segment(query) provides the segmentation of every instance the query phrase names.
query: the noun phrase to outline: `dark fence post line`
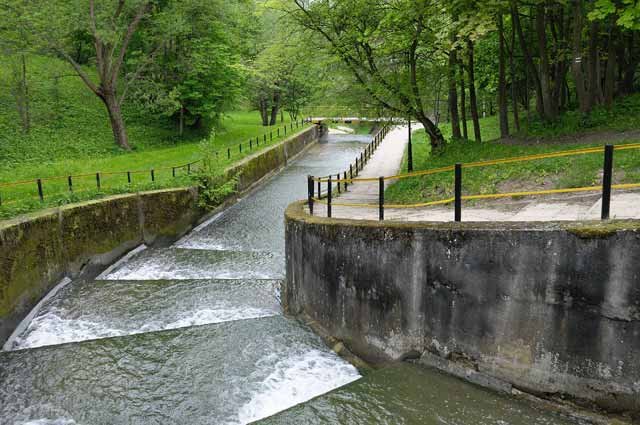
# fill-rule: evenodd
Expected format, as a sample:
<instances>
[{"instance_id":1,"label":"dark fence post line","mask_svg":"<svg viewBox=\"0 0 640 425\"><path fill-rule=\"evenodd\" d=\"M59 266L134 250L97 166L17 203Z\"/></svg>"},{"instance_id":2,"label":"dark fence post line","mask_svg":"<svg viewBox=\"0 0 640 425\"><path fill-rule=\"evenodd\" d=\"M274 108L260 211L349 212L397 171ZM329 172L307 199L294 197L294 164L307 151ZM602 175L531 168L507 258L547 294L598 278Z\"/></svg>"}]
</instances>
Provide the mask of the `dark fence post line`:
<instances>
[{"instance_id":1,"label":"dark fence post line","mask_svg":"<svg viewBox=\"0 0 640 425\"><path fill-rule=\"evenodd\" d=\"M339 172L336 176L336 181L338 193L341 193L340 176Z\"/></svg>"},{"instance_id":2,"label":"dark fence post line","mask_svg":"<svg viewBox=\"0 0 640 425\"><path fill-rule=\"evenodd\" d=\"M280 130L281 129L277 128L277 136L279 139L280 135Z\"/></svg>"},{"instance_id":3,"label":"dark fence post line","mask_svg":"<svg viewBox=\"0 0 640 425\"><path fill-rule=\"evenodd\" d=\"M191 163L187 164L187 173L190 174L191 172L191 164L189 164Z\"/></svg>"},{"instance_id":4,"label":"dark fence post line","mask_svg":"<svg viewBox=\"0 0 640 425\"><path fill-rule=\"evenodd\" d=\"M270 130L269 135L270 141L274 140L273 139L273 132L271 131Z\"/></svg>"},{"instance_id":5,"label":"dark fence post line","mask_svg":"<svg viewBox=\"0 0 640 425\"><path fill-rule=\"evenodd\" d=\"M227 149L228 159L232 158L231 157L231 153L230 148Z\"/></svg>"},{"instance_id":6,"label":"dark fence post line","mask_svg":"<svg viewBox=\"0 0 640 425\"><path fill-rule=\"evenodd\" d=\"M318 196L317 197L318 199L322 199L321 192L321 179L319 176L317 183L317 192Z\"/></svg>"},{"instance_id":7,"label":"dark fence post line","mask_svg":"<svg viewBox=\"0 0 640 425\"><path fill-rule=\"evenodd\" d=\"M44 201L43 190L42 181L41 179L37 179L37 182L38 194L41 202Z\"/></svg>"},{"instance_id":8,"label":"dark fence post line","mask_svg":"<svg viewBox=\"0 0 640 425\"><path fill-rule=\"evenodd\" d=\"M288 135L287 134L287 127L285 124L284 129L284 136Z\"/></svg>"},{"instance_id":9,"label":"dark fence post line","mask_svg":"<svg viewBox=\"0 0 640 425\"><path fill-rule=\"evenodd\" d=\"M351 163L349 166L350 179L353 179L353 166Z\"/></svg>"},{"instance_id":10,"label":"dark fence post line","mask_svg":"<svg viewBox=\"0 0 640 425\"><path fill-rule=\"evenodd\" d=\"M360 162L361 170L363 170L364 166L364 153L361 153L360 158Z\"/></svg>"},{"instance_id":11,"label":"dark fence post line","mask_svg":"<svg viewBox=\"0 0 640 425\"><path fill-rule=\"evenodd\" d=\"M359 166L358 159L356 156L355 162L356 176L358 172L359 170Z\"/></svg>"},{"instance_id":12,"label":"dark fence post line","mask_svg":"<svg viewBox=\"0 0 640 425\"><path fill-rule=\"evenodd\" d=\"M154 169L152 169L150 170L151 176L151 181L154 182L155 182L155 173Z\"/></svg>"},{"instance_id":13,"label":"dark fence post line","mask_svg":"<svg viewBox=\"0 0 640 425\"><path fill-rule=\"evenodd\" d=\"M379 220L382 221L384 220L384 177L379 177Z\"/></svg>"},{"instance_id":14,"label":"dark fence post line","mask_svg":"<svg viewBox=\"0 0 640 425\"><path fill-rule=\"evenodd\" d=\"M602 188L602 203L601 220L607 220L610 218L610 207L612 183L614 145L606 145L604 149L603 181Z\"/></svg>"},{"instance_id":15,"label":"dark fence post line","mask_svg":"<svg viewBox=\"0 0 640 425\"><path fill-rule=\"evenodd\" d=\"M455 164L455 168L454 175L455 173L454 189L454 218L456 222L461 222L462 191L462 166L459 162Z\"/></svg>"},{"instance_id":16,"label":"dark fence post line","mask_svg":"<svg viewBox=\"0 0 640 425\"><path fill-rule=\"evenodd\" d=\"M73 192L73 185L72 176L68 176L68 184L69 192Z\"/></svg>"},{"instance_id":17,"label":"dark fence post line","mask_svg":"<svg viewBox=\"0 0 640 425\"><path fill-rule=\"evenodd\" d=\"M267 137L266 132L263 136L263 140L265 144L267 141ZM259 140L258 137L257 139Z\"/></svg>"},{"instance_id":18,"label":"dark fence post line","mask_svg":"<svg viewBox=\"0 0 640 425\"><path fill-rule=\"evenodd\" d=\"M346 170L343 174L344 184L344 188L345 192L347 191L348 187L347 177L347 173Z\"/></svg>"},{"instance_id":19,"label":"dark fence post line","mask_svg":"<svg viewBox=\"0 0 640 425\"><path fill-rule=\"evenodd\" d=\"M100 190L101 188L101 184L100 173L98 173L100 172L96 173L96 179L97 189Z\"/></svg>"},{"instance_id":20,"label":"dark fence post line","mask_svg":"<svg viewBox=\"0 0 640 425\"><path fill-rule=\"evenodd\" d=\"M253 142L251 138L249 142L250 146L250 150L252 150L253 146Z\"/></svg>"},{"instance_id":21,"label":"dark fence post line","mask_svg":"<svg viewBox=\"0 0 640 425\"><path fill-rule=\"evenodd\" d=\"M242 153L242 145L240 142L239 147L239 153Z\"/></svg>"},{"instance_id":22,"label":"dark fence post line","mask_svg":"<svg viewBox=\"0 0 640 425\"><path fill-rule=\"evenodd\" d=\"M174 167L172 167L172 177L175 178L176 176L176 168Z\"/></svg>"},{"instance_id":23,"label":"dark fence post line","mask_svg":"<svg viewBox=\"0 0 640 425\"><path fill-rule=\"evenodd\" d=\"M328 178L328 182L327 203L327 217L331 218L332 214L332 183L331 176L329 176Z\"/></svg>"},{"instance_id":24,"label":"dark fence post line","mask_svg":"<svg viewBox=\"0 0 640 425\"><path fill-rule=\"evenodd\" d=\"M313 196L314 186L313 181L313 177L309 175L308 178L308 205L310 213L310 215L313 215L313 209L314 205Z\"/></svg>"},{"instance_id":25,"label":"dark fence post line","mask_svg":"<svg viewBox=\"0 0 640 425\"><path fill-rule=\"evenodd\" d=\"M129 171L127 171L127 176L128 184L131 184L132 180L131 179L131 172Z\"/></svg>"}]
</instances>

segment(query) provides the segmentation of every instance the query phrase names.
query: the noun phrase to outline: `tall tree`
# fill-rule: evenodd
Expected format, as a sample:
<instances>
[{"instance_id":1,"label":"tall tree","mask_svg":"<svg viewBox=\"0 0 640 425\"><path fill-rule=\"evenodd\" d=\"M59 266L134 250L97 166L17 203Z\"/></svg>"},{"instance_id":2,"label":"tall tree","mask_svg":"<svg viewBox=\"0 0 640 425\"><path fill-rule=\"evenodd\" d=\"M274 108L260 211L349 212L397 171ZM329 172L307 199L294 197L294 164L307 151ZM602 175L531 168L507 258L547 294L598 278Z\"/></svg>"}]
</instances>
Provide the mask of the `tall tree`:
<instances>
[{"instance_id":1,"label":"tall tree","mask_svg":"<svg viewBox=\"0 0 640 425\"><path fill-rule=\"evenodd\" d=\"M443 148L444 140L441 131L430 118L428 90L422 84L424 73L429 61L440 61L444 53L439 38L446 19L437 0L396 0L390 3L373 0L364 0L356 2L336 2L329 0L318 0L314 1L294 0L297 10L294 14L301 25L322 35L326 40L332 52L338 56L375 101L393 114L412 117L422 123L429 137L434 153Z\"/></svg>"},{"instance_id":2,"label":"tall tree","mask_svg":"<svg viewBox=\"0 0 640 425\"><path fill-rule=\"evenodd\" d=\"M130 147L122 112L122 106L129 87L136 79L147 61L142 60L139 65L122 80L123 71L132 42L141 25L154 11L156 1L122 0L105 3L98 3L94 0L78 0L73 2L36 0L28 2L16 1L4 4L5 9L11 12L16 23L39 38L42 44L67 60L89 90L97 96L104 104L108 113L114 138L116 144L129 151ZM68 35L79 28L86 29L91 35L94 49L95 77L75 59L66 42ZM136 54L152 56L158 46L153 46L150 50L139 49Z\"/></svg>"},{"instance_id":3,"label":"tall tree","mask_svg":"<svg viewBox=\"0 0 640 425\"><path fill-rule=\"evenodd\" d=\"M499 66L498 89L498 107L499 111L500 133L502 138L509 137L508 110L507 89L506 72L506 59L504 35L504 28L502 16L500 12L497 18L498 27L499 49Z\"/></svg>"}]
</instances>

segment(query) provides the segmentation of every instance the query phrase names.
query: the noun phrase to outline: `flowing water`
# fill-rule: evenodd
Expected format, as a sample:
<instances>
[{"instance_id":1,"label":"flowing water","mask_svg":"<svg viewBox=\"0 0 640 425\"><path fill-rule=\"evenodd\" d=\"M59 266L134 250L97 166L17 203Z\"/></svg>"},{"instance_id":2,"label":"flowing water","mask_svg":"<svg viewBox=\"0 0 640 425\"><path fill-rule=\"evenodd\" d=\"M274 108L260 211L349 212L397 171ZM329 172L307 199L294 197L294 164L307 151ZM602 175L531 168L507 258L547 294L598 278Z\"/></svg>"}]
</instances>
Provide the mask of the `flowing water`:
<instances>
[{"instance_id":1,"label":"flowing water","mask_svg":"<svg viewBox=\"0 0 640 425\"><path fill-rule=\"evenodd\" d=\"M68 284L44 301L0 354L0 424L66 425L71 424L242 424L265 419L265 423L284 424L311 423L538 424L571 423L562 418L428 370L409 365L386 368L362 377L357 369L333 353L307 327L282 315L277 293L284 273L284 210L289 203L306 196L306 175L323 175L345 168L369 140L355 136L331 136L327 142L319 143L254 192L168 249L138 249L93 281L76 281Z\"/></svg>"}]
</instances>

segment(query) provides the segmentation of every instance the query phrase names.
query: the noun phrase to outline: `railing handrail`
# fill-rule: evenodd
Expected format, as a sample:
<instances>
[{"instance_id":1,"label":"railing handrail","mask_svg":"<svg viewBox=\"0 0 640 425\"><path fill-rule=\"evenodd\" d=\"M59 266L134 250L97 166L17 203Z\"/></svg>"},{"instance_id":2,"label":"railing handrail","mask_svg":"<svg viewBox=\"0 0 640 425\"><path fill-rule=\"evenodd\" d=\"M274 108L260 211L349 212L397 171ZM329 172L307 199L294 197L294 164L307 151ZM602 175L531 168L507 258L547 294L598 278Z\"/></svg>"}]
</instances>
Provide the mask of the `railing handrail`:
<instances>
[{"instance_id":1,"label":"railing handrail","mask_svg":"<svg viewBox=\"0 0 640 425\"><path fill-rule=\"evenodd\" d=\"M43 177L36 177L29 179L7 182L0 182L0 188L8 188L35 184L37 188L37 195L33 196L25 196L18 199L7 201L0 192L0 207L6 205L15 204L27 199L39 199L44 203L44 194L43 183L59 180L68 180L68 192L76 194L87 192L92 192L96 189L101 192L101 176L113 176L120 175L127 176L127 183L132 184L131 176L145 173L149 173L151 178L151 183L155 182L155 171L172 170L172 178L177 177L176 170L182 170L186 168L189 175L193 166L202 162L205 158L201 158L194 161L177 165L162 166L145 169L100 172L102 171L97 171L89 173L73 174L62 175ZM312 123L310 116L299 120L295 120L281 126L271 129L263 134L250 139L248 143L249 147L248 151L253 151L254 145L259 148L261 138L265 146L274 140L274 132L277 132L276 138L279 138L283 129L283 137L287 137L287 129L294 130L294 126L297 129L306 124ZM96 188L89 190L75 190L72 180L86 177L96 177ZM227 152L227 159L231 159L233 143L212 152L218 159L224 152L225 148ZM248 144L240 142L237 146L240 153L244 152L242 147ZM54 193L57 195L63 192L58 190Z\"/></svg>"},{"instance_id":2,"label":"railing handrail","mask_svg":"<svg viewBox=\"0 0 640 425\"><path fill-rule=\"evenodd\" d=\"M308 176L310 192L308 198L311 214L313 203L327 204L327 211L332 206L338 206L358 208L380 208L380 220L384 220L384 208L405 209L417 208L454 203L454 221L461 221L461 202L466 200L496 199L513 197L596 191L602 191L602 207L601 216L603 220L608 219L610 214L610 198L612 189L627 189L640 188L640 183L612 184L613 162L613 155L615 150L621 150L640 149L640 143L630 143L615 145L605 145L604 149L603 184L583 187L487 194L462 195L462 170L472 168L518 162L522 162L603 152L603 148L600 146L546 153L473 162L465 164L460 163L449 166L391 176L383 176L375 178L346 178L333 180ZM454 171L454 196L444 199L412 204L384 204L384 181L437 174ZM342 184L346 187L351 184L362 182L373 182L379 181L379 204L332 202L331 189L331 183ZM326 202L322 196L321 186L323 182L328 183L328 194ZM316 182L318 186L318 197L313 190Z\"/></svg>"}]
</instances>

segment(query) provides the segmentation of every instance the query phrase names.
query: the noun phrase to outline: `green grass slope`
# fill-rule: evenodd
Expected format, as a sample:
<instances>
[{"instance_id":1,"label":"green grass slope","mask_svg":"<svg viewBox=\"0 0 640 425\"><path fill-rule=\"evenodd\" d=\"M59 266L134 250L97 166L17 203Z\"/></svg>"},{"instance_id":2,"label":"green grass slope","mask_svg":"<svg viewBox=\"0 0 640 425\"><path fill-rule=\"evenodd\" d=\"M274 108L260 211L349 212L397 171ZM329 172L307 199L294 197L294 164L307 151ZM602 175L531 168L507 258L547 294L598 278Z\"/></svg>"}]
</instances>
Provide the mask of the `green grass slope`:
<instances>
[{"instance_id":1,"label":"green grass slope","mask_svg":"<svg viewBox=\"0 0 640 425\"><path fill-rule=\"evenodd\" d=\"M173 179L170 167L195 161L216 151L220 152L215 162L221 169L257 150L255 138L260 137L260 148L265 147L264 138L266 133L268 142L274 143L284 137L283 126L289 124L288 120L273 127L262 127L258 112L231 112L223 117L219 128L214 131L190 131L180 138L174 125L163 118L146 115L138 111L129 103L123 108L132 151L126 152L115 145L105 108L99 99L89 91L63 60L35 55L27 58L32 126L28 134L22 131L13 93L15 85L15 66L10 58L2 57L0 68L0 218L5 218L44 207L98 197L104 194L191 184L188 178ZM44 181L45 203L39 201L35 178L46 179L60 176L64 179ZM133 176L133 186L127 183L126 174L109 175L107 173L133 171L144 171ZM68 191L66 175L90 174L73 180L74 192ZM101 190L97 189L95 172L102 173ZM30 181L26 185L6 186L9 182ZM151 183L150 170L157 169L155 182ZM232 159L227 159L227 149L232 151ZM253 149L249 150L249 139L253 139ZM244 150L238 150L241 142Z\"/></svg>"}]
</instances>

